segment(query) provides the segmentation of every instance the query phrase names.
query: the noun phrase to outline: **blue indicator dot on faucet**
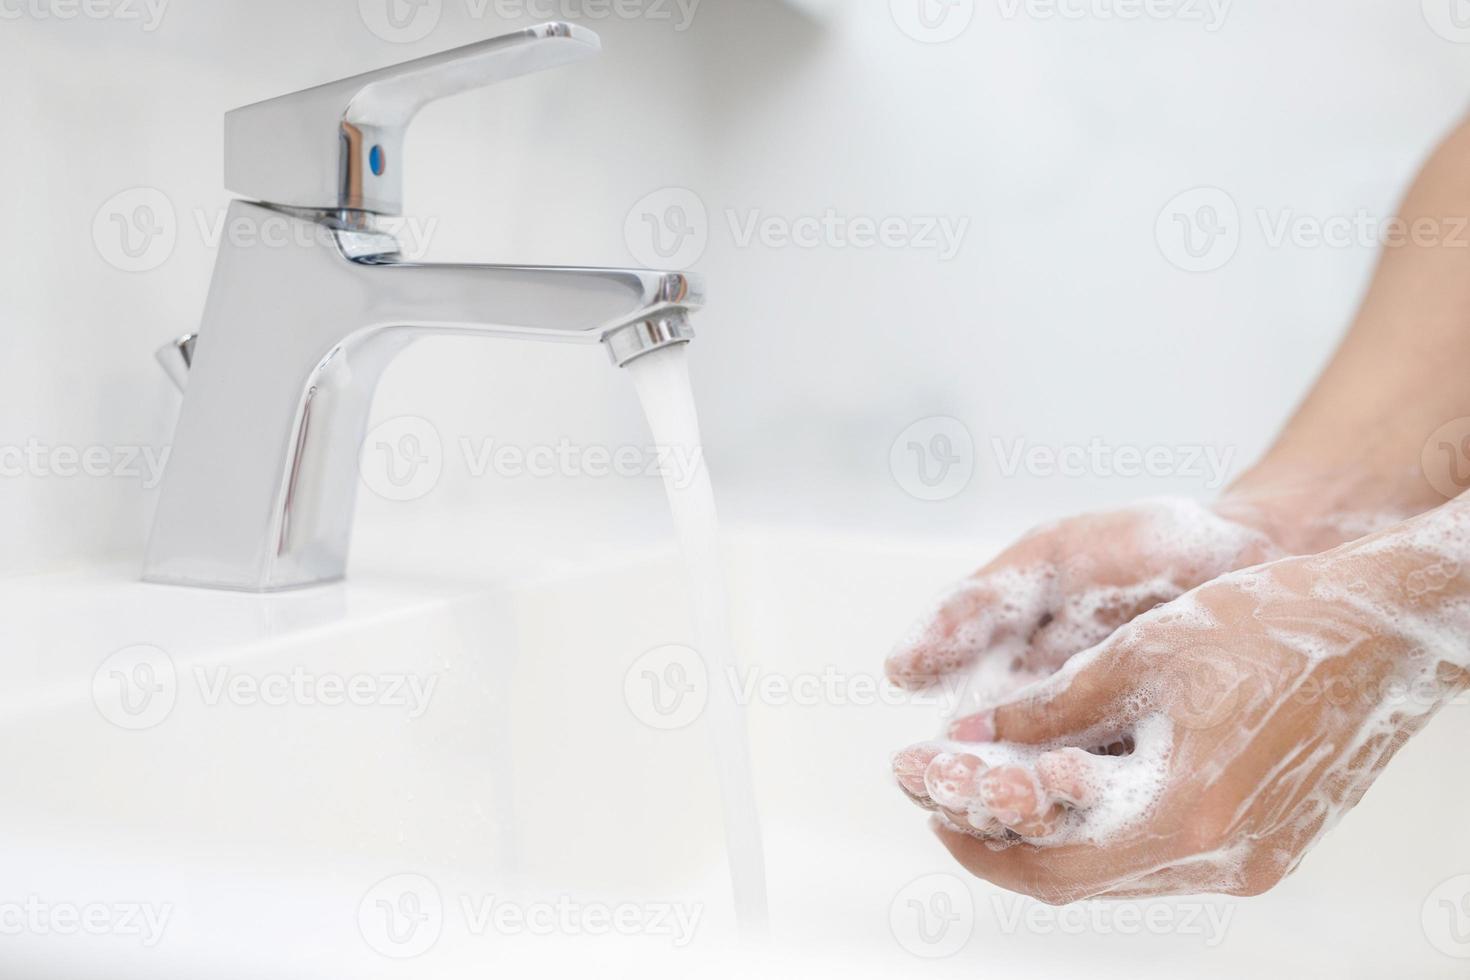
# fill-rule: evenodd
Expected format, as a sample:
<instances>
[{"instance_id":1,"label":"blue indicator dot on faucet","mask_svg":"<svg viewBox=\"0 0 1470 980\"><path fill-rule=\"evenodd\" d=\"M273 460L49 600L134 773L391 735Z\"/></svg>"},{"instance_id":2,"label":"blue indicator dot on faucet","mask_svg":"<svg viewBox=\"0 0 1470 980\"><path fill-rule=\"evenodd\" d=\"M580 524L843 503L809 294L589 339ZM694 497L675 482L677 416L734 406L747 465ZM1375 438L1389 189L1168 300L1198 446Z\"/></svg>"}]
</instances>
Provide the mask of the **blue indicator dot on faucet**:
<instances>
[{"instance_id":1,"label":"blue indicator dot on faucet","mask_svg":"<svg viewBox=\"0 0 1470 980\"><path fill-rule=\"evenodd\" d=\"M369 161L371 169L374 175L381 176L385 168L385 157L383 149L380 145L374 145L371 149L369 155Z\"/></svg>"}]
</instances>

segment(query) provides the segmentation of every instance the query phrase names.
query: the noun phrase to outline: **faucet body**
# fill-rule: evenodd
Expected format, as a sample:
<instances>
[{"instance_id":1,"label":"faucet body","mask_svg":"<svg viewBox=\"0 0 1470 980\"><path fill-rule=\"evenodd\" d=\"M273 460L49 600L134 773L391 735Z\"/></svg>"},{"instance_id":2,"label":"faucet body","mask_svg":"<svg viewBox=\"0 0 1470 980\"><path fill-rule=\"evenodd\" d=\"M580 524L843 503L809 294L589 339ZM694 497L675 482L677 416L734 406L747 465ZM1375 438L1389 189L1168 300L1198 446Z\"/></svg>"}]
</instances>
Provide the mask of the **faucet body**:
<instances>
[{"instance_id":1,"label":"faucet body","mask_svg":"<svg viewBox=\"0 0 1470 980\"><path fill-rule=\"evenodd\" d=\"M200 330L189 344L172 347L176 377L187 371L185 394L145 561L145 581L260 592L297 588L338 580L345 574L361 453L377 381L395 355L423 334L469 334L589 343L604 342L616 364L692 337L686 315L703 304L702 284L687 273L627 269L413 263L402 260L397 240L381 228L377 215L395 210L396 181L374 189L373 172L382 168L383 148L363 143L371 125L342 121L341 195L317 207L232 201L225 228L256 227L255 235L231 234L222 240ZM318 115L326 93L355 93L347 111L377 121L384 143L397 149L401 134L383 129L384 114L406 126L405 105L475 81L475 72L497 78L569 59L568 43L595 51L595 34L564 25L546 26L247 108L240 127L227 124L227 133L259 130L258 119L289 118L300 98ZM258 171L267 182L283 180L279 161ZM308 195L318 186L306 181L300 194ZM286 194L295 185L272 183ZM374 96L364 110L362 92ZM361 204L376 200L377 213Z\"/></svg>"}]
</instances>

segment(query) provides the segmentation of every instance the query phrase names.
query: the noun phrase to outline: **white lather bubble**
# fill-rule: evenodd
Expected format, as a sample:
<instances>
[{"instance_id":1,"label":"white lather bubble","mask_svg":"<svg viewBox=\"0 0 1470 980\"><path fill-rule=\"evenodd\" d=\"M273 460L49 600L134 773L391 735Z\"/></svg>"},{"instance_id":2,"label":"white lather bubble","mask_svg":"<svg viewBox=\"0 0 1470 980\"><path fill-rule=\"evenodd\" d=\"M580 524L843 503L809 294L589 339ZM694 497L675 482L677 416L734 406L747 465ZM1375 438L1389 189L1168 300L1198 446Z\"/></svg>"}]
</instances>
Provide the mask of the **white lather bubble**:
<instances>
[{"instance_id":1,"label":"white lather bubble","mask_svg":"<svg viewBox=\"0 0 1470 980\"><path fill-rule=\"evenodd\" d=\"M1255 793L1230 803L1237 811L1214 815L1225 843L1180 860L1167 872L1151 868L1150 888L1234 889L1263 865L1284 873L1355 804L1400 744L1459 692L1470 668L1470 501L1459 501L1316 557L1236 569L1245 557L1273 562L1281 553L1259 533L1188 502L1155 502L1137 510L1137 532L1145 546L1173 556L1143 582L1076 587L1069 581L1065 597L1051 592L1061 573L1051 564L986 578L1003 595L974 627L954 631L954 641L993 646L964 671L964 687L950 718L1030 695L1044 704L1118 644L1128 645L1137 676L1132 693L1118 699L1112 717L1058 745L946 744L947 752L975 755L989 768L1014 765L1033 771L1044 752L1066 747L1091 749L1126 736L1132 750L1122 756L1096 756L1084 767L1088 805L1067 808L1053 834L1025 840L1041 848L1080 844L1107 846L1147 839L1149 822L1166 790L1201 796L1252 749L1287 699L1329 698L1313 715L1317 728L1300 733L1300 744L1275 747L1276 761ZM1100 611L1171 593L1178 597L1122 626L1107 644L1086 629ZM956 792L944 804L964 818L960 829L984 837L1002 833L977 793ZM1050 628L1055 645L1086 647L1063 665L1027 664L1021 656L1033 637ZM1200 718L1180 713L1178 679L1195 675L1201 665L1209 675ZM1179 671L1147 669L1154 656L1197 658ZM1014 631L995 644L997 624L1035 619L1035 630ZM1278 834L1293 845L1266 847L1255 843ZM1353 526L1374 527L1383 521L1355 514ZM1189 581L1211 584L1182 596ZM1177 759L1191 759L1183 770L1170 771ZM1223 713L1211 713L1214 690Z\"/></svg>"}]
</instances>

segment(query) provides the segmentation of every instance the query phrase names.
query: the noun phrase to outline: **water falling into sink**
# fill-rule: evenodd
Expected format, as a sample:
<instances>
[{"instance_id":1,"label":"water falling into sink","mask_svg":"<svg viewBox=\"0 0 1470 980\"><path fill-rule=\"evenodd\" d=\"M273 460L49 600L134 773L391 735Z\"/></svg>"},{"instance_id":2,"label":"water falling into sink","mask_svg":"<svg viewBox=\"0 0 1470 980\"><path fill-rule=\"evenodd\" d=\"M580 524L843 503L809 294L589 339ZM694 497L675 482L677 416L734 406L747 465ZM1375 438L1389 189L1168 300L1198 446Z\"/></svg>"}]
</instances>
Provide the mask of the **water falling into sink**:
<instances>
[{"instance_id":1,"label":"water falling into sink","mask_svg":"<svg viewBox=\"0 0 1470 980\"><path fill-rule=\"evenodd\" d=\"M664 466L664 480L695 606L696 637L711 680L706 712L724 808L727 846L736 915L742 935L759 936L766 924L766 889L763 847L752 781L745 718L729 681L736 663L719 537L718 520L708 469L704 464L699 424L688 371L688 344L677 344L640 357L628 365L657 446L698 464L682 474L681 467Z\"/></svg>"}]
</instances>

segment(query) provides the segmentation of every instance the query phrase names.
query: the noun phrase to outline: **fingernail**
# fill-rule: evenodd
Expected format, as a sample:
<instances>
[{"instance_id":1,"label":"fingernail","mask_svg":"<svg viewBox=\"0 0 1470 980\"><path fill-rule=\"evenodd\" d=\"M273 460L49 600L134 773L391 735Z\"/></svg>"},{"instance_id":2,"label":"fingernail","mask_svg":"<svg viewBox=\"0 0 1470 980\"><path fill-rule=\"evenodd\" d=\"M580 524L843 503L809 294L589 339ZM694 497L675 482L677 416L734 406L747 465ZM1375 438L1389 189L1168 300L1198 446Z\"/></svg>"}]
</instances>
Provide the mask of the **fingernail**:
<instances>
[{"instance_id":1,"label":"fingernail","mask_svg":"<svg viewBox=\"0 0 1470 980\"><path fill-rule=\"evenodd\" d=\"M939 750L929 746L914 746L902 751L895 756L893 762L893 771L901 786L910 793L921 796L926 795L924 774L927 767Z\"/></svg>"},{"instance_id":2,"label":"fingernail","mask_svg":"<svg viewBox=\"0 0 1470 980\"><path fill-rule=\"evenodd\" d=\"M976 780L984 768L982 760L970 755L959 755L942 754L935 757L926 770L925 781L928 796L941 806L961 812L966 810L976 791Z\"/></svg>"},{"instance_id":3,"label":"fingernail","mask_svg":"<svg viewBox=\"0 0 1470 980\"><path fill-rule=\"evenodd\" d=\"M994 742L995 732L992 713L973 715L962 719L952 724L948 733L950 738L958 741L971 742Z\"/></svg>"},{"instance_id":4,"label":"fingernail","mask_svg":"<svg viewBox=\"0 0 1470 980\"><path fill-rule=\"evenodd\" d=\"M1013 779L1007 778L1005 771L993 770L979 780L977 784L978 795L983 805L999 815L1000 810L1013 811L1020 802L1021 792Z\"/></svg>"}]
</instances>

